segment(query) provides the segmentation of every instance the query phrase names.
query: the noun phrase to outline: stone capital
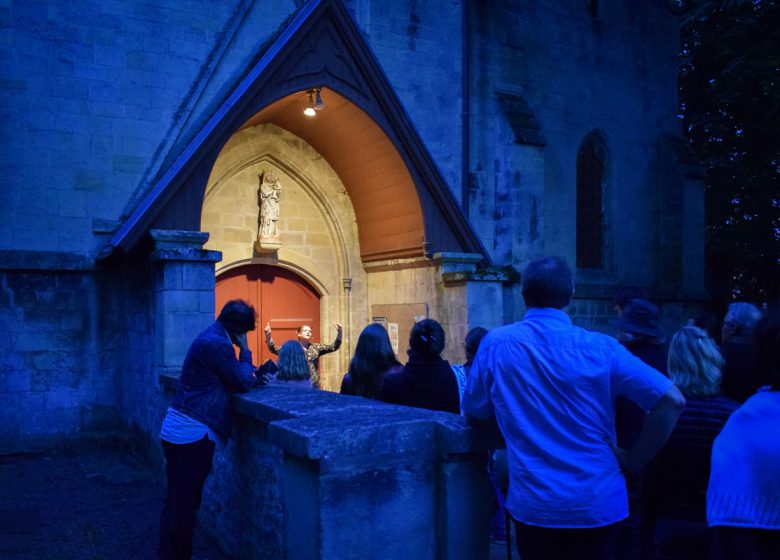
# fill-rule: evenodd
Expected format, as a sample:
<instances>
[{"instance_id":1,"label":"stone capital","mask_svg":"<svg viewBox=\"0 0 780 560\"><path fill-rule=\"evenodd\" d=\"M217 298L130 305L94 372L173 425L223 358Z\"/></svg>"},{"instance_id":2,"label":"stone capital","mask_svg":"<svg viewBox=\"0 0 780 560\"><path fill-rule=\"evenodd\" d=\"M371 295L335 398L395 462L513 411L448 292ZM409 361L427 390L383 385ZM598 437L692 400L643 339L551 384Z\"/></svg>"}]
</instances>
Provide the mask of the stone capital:
<instances>
[{"instance_id":1,"label":"stone capital","mask_svg":"<svg viewBox=\"0 0 780 560\"><path fill-rule=\"evenodd\" d=\"M154 242L154 248L151 254L151 260L156 261L209 262L214 263L222 260L222 252L202 249L204 243L209 239L209 232L174 230L151 230L150 235Z\"/></svg>"}]
</instances>

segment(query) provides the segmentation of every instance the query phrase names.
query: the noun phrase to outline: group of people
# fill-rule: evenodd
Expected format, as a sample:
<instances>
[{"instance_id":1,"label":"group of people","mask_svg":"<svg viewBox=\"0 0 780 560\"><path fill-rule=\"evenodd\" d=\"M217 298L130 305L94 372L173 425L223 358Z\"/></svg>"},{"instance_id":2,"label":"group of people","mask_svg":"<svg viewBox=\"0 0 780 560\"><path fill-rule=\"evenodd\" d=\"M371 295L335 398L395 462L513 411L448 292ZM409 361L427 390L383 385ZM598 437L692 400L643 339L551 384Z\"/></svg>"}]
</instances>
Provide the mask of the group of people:
<instances>
[{"instance_id":1,"label":"group of people","mask_svg":"<svg viewBox=\"0 0 780 560\"><path fill-rule=\"evenodd\" d=\"M630 515L623 523L618 548L620 558L681 558L704 559L711 557L719 558L724 544L718 542L729 538L732 530L708 528L730 525L728 519L720 519L720 511L706 509L713 444L732 414L769 382L765 371L757 366L754 355L756 348L751 336L763 313L751 303L739 302L730 304L722 324L713 313L703 313L693 318L668 341L658 325L658 309L640 293L634 293L631 300L621 301L621 295L616 296L616 308L621 316L612 323L620 331L619 338L630 352L669 377L683 393L686 404L668 440L654 461L642 472L627 477ZM618 440L630 439L642 422L642 416L625 403L617 402ZM711 487L710 495L713 500L719 490L719 482ZM764 523L754 518L757 527Z\"/></svg>"},{"instance_id":2,"label":"group of people","mask_svg":"<svg viewBox=\"0 0 780 560\"><path fill-rule=\"evenodd\" d=\"M639 292L616 297L615 337L578 328L566 312L574 291L573 275L564 260L545 256L528 264L520 278L527 311L522 321L491 330L473 328L465 338L466 363L450 365L441 355L445 345L445 329L432 318L417 322L411 330L406 364L399 362L384 326L372 323L362 330L339 392L391 403L461 414L471 425L497 425L507 445L498 462L508 470L508 483L497 492L513 521L520 558L636 559L780 559L780 313L780 309L762 313L751 304L732 304L718 334L709 315L695 317L668 340L659 325L659 309ZM229 395L267 382L319 387L317 359L340 348L343 328L330 346L311 342L311 327L301 326L297 339L277 346L267 324L265 341L278 358L273 377L254 370L245 332L255 329L256 313L250 305L235 299L224 306L216 322L193 342L184 363L179 388L160 430L168 477L168 491L161 519L160 558L190 558L196 514L217 442L230 436Z\"/></svg>"},{"instance_id":3,"label":"group of people","mask_svg":"<svg viewBox=\"0 0 780 560\"><path fill-rule=\"evenodd\" d=\"M483 341L470 372L462 404L467 419L474 424L497 423L506 440L510 481L506 505L514 521L521 559L549 558L780 559L780 378L780 309L762 313L749 304L732 304L725 318L719 346L698 323L704 317L697 317L667 341L658 323L658 308L639 294L618 304L619 317L613 322L620 336L612 337L576 327L565 312L574 291L572 272L562 260L548 257L532 261L522 274L522 292L528 311L521 322L492 330Z\"/></svg>"}]
</instances>

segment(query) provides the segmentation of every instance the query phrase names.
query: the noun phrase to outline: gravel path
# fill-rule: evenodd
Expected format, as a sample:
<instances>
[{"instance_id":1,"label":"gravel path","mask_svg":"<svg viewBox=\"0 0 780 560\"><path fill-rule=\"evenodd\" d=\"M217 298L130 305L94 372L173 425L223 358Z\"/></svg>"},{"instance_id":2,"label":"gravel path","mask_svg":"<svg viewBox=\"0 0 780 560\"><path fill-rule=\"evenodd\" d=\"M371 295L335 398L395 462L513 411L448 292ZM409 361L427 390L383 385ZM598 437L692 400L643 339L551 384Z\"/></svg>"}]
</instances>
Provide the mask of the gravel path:
<instances>
[{"instance_id":1,"label":"gravel path","mask_svg":"<svg viewBox=\"0 0 780 560\"><path fill-rule=\"evenodd\" d=\"M84 445L74 450L5 455L0 455L0 558L4 560L149 560L156 558L159 516L164 494L164 484L151 471L128 454L117 448ZM222 560L228 558L202 530L196 530L193 560ZM506 560L505 544L491 543L490 560ZM512 550L512 559L517 560L517 552Z\"/></svg>"},{"instance_id":2,"label":"gravel path","mask_svg":"<svg viewBox=\"0 0 780 560\"><path fill-rule=\"evenodd\" d=\"M159 516L164 494L164 484L148 469L128 454L111 448L81 447L75 450L0 456L0 559L110 560L132 560L155 559ZM196 538L194 556L197 560L218 560L226 557L200 530Z\"/></svg>"}]
</instances>

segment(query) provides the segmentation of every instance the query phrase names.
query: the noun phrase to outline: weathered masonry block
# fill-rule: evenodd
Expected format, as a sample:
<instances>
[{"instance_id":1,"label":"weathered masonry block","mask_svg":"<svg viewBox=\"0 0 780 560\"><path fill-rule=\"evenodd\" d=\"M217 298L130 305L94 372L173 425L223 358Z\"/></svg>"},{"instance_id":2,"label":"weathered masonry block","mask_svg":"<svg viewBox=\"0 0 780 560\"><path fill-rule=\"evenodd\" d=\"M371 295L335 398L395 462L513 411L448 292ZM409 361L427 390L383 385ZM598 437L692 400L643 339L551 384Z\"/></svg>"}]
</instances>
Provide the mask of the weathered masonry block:
<instances>
[{"instance_id":1,"label":"weathered masonry block","mask_svg":"<svg viewBox=\"0 0 780 560\"><path fill-rule=\"evenodd\" d=\"M496 433L469 428L461 416L405 407L321 391L268 385L234 398L236 424L232 440L217 450L212 474L207 482L198 521L232 557L246 559L423 559L440 558L469 560L489 557L490 486L486 466L488 449L503 446ZM165 386L175 387L175 377L162 377Z\"/></svg>"},{"instance_id":2,"label":"weathered masonry block","mask_svg":"<svg viewBox=\"0 0 780 560\"><path fill-rule=\"evenodd\" d=\"M213 321L215 313L213 296L215 283L214 263L221 261L221 252L205 250L201 248L208 238L207 232L152 230L150 234L156 245L151 257L155 265L155 303L156 343L155 362L160 371L179 368L192 341L202 329Z\"/></svg>"}]
</instances>

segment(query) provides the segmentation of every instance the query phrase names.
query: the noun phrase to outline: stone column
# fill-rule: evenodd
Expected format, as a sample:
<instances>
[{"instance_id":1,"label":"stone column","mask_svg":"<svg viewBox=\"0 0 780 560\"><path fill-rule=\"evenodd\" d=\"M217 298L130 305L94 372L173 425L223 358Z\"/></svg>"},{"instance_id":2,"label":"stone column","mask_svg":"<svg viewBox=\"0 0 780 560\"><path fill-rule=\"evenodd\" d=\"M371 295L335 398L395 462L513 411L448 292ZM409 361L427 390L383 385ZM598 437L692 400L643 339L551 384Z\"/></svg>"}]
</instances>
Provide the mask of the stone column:
<instances>
[{"instance_id":1,"label":"stone column","mask_svg":"<svg viewBox=\"0 0 780 560\"><path fill-rule=\"evenodd\" d=\"M154 323L155 365L159 373L179 370L192 340L215 319L215 263L222 259L221 252L202 249L209 236L207 232L168 230L151 230L150 234L154 242L154 248L151 254L154 278Z\"/></svg>"},{"instance_id":2,"label":"stone column","mask_svg":"<svg viewBox=\"0 0 780 560\"><path fill-rule=\"evenodd\" d=\"M478 269L477 266L482 259L482 255L466 253L436 253L433 258L437 266L439 282L442 288L439 292L442 299L438 308L447 311L440 319L447 335L447 346L458 350L460 358L464 359L462 343L471 328L479 326L489 329L505 324L503 286L511 280L506 270Z\"/></svg>"}]
</instances>

